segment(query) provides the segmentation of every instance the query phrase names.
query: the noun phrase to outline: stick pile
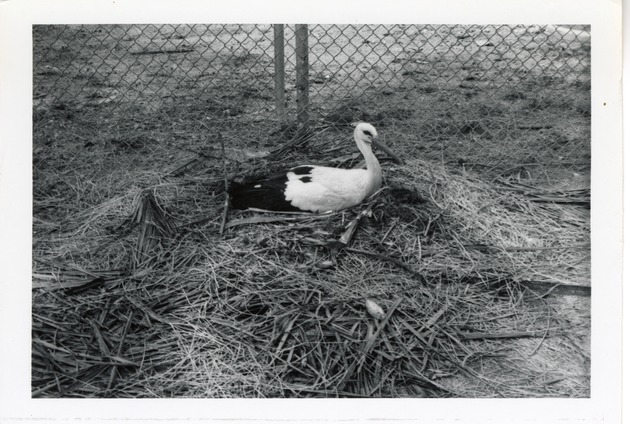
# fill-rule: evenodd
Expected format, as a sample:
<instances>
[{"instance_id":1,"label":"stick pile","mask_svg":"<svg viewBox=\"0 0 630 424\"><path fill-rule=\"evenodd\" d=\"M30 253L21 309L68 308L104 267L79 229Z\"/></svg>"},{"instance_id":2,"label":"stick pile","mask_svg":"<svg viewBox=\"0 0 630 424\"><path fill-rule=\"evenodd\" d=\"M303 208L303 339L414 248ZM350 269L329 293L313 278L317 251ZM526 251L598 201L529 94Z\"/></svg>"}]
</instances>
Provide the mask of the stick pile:
<instances>
[{"instance_id":1,"label":"stick pile","mask_svg":"<svg viewBox=\"0 0 630 424\"><path fill-rule=\"evenodd\" d=\"M116 182L117 194L88 207L72 208L62 222L34 221L34 228L32 395L36 397L532 397L589 396L588 316L577 316L569 303L589 302L587 297L556 296L558 286L589 286L589 212L575 199L588 193L543 193L532 188L487 182L431 163L409 159L405 165L387 166L385 190L355 209L322 215L285 215L231 211L223 223L223 169L188 168L174 175L143 174L144 183ZM34 207L40 217L50 201L36 195ZM382 309L382 314L367 310L366 298Z\"/></svg>"}]
</instances>

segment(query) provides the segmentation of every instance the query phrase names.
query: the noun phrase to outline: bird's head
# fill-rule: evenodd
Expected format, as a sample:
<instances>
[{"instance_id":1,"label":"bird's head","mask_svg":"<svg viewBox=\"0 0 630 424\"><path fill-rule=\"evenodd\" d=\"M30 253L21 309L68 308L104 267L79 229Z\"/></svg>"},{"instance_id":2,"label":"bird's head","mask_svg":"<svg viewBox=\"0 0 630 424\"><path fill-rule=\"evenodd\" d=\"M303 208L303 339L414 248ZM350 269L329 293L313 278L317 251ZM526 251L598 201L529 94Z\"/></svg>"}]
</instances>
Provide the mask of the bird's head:
<instances>
[{"instance_id":1,"label":"bird's head","mask_svg":"<svg viewBox=\"0 0 630 424\"><path fill-rule=\"evenodd\" d=\"M382 150L395 160L395 162L402 164L403 162L391 149L380 141L375 127L368 123L357 123L354 132L355 140L359 149L365 153L364 150L366 145L371 151L372 145L373 145Z\"/></svg>"},{"instance_id":2,"label":"bird's head","mask_svg":"<svg viewBox=\"0 0 630 424\"><path fill-rule=\"evenodd\" d=\"M370 144L379 136L375 128L371 124L367 123L359 123L356 127L354 133L356 139L365 143Z\"/></svg>"}]
</instances>

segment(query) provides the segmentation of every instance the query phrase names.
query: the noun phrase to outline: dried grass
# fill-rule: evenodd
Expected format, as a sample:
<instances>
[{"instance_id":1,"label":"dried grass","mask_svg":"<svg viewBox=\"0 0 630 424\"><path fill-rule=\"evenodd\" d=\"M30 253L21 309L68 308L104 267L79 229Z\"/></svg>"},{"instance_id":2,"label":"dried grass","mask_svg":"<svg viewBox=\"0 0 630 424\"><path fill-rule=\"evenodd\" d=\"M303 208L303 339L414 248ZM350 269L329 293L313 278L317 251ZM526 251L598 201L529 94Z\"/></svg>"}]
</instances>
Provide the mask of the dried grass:
<instances>
[{"instance_id":1,"label":"dried grass","mask_svg":"<svg viewBox=\"0 0 630 424\"><path fill-rule=\"evenodd\" d=\"M34 229L32 395L36 397L580 397L589 396L588 316L577 316L565 307L557 287L586 286L589 281L589 217L583 192L546 192L505 180L489 182L435 163L412 159L399 166L386 165L386 188L367 204L346 211L322 215L289 215L231 212L222 237L223 179L221 162L186 153L170 164L177 175L140 172L127 179L105 177L75 187L65 199L99 195L97 199L69 204L64 220L43 213L56 198L36 192ZM386 311L383 320L370 316L364 306L368 297ZM68 177L51 172L47 183L68 181ZM588 302L588 297L569 297L577 302ZM364 210L362 219L347 227ZM553 202L560 197L574 201Z\"/></svg>"}]
</instances>

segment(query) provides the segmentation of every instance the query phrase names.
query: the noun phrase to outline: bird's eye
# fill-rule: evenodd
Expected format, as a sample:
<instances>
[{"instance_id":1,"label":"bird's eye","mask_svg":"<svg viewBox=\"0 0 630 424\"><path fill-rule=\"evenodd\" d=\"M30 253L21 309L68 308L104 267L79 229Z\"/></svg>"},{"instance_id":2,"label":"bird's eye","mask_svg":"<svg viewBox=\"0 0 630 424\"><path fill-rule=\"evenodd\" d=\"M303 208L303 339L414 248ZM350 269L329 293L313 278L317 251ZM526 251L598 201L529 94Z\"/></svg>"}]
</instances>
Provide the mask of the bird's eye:
<instances>
[{"instance_id":1,"label":"bird's eye","mask_svg":"<svg viewBox=\"0 0 630 424\"><path fill-rule=\"evenodd\" d=\"M368 130L364 130L363 133L366 135L370 136L372 135Z\"/></svg>"}]
</instances>

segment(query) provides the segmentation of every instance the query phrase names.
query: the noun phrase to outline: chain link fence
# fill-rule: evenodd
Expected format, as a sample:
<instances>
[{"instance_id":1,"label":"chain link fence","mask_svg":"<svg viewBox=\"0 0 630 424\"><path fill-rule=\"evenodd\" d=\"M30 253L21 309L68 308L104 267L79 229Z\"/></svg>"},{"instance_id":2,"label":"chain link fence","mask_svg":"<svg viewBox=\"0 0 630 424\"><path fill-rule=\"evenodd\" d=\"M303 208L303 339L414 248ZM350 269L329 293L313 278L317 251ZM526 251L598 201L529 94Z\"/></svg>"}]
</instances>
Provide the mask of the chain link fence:
<instances>
[{"instance_id":1,"label":"chain link fence","mask_svg":"<svg viewBox=\"0 0 630 424\"><path fill-rule=\"evenodd\" d=\"M145 129L142 145L154 144L150 152L161 153L157 145L167 139L201 141L199 122L236 143L275 148L295 137L302 124L325 139L349 136L348 123L361 120L373 123L390 146L403 156L417 156L492 178L523 179L555 185L569 181L579 186L588 181L590 166L590 31L588 26L458 25L146 25L38 25L33 27L34 51L34 133L37 142L76 126L74 133L87 138L107 132L122 144L131 127ZM307 36L299 38L300 26ZM308 54L300 58L300 49ZM151 138L149 132L161 133Z\"/></svg>"}]
</instances>

